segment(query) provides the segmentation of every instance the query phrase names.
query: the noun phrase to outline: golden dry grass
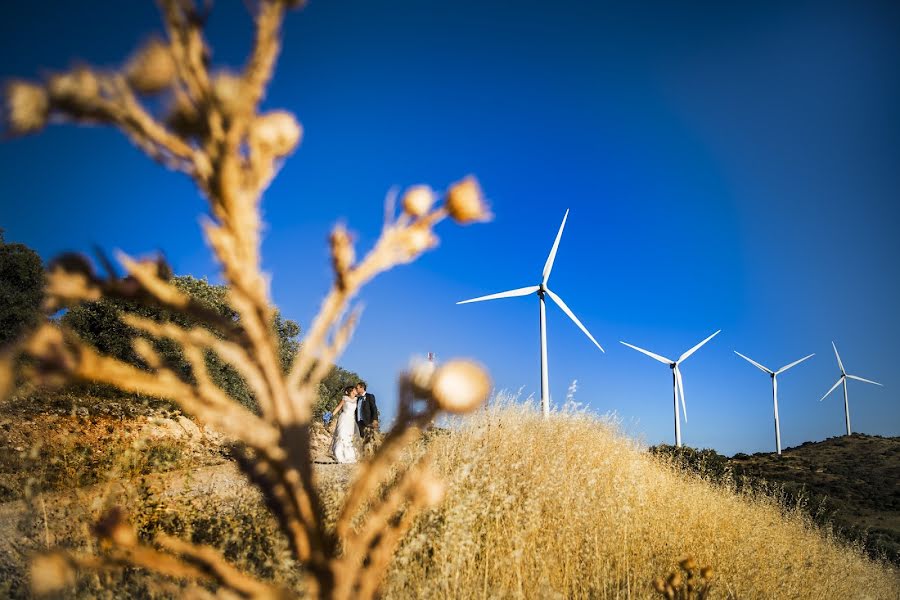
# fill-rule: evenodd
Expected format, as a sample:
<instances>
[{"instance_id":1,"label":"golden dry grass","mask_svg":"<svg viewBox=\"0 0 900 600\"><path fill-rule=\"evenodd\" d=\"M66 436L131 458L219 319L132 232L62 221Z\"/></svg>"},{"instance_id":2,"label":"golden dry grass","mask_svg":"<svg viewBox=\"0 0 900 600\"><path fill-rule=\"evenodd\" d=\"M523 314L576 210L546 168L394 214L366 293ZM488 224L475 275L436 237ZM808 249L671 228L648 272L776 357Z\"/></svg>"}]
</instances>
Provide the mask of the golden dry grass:
<instances>
[{"instance_id":1,"label":"golden dry grass","mask_svg":"<svg viewBox=\"0 0 900 600\"><path fill-rule=\"evenodd\" d=\"M643 451L636 443L619 433L614 422L580 413L556 413L546 422L532 406L507 405L491 408L459 425L452 435L438 436L431 442L435 468L449 484L446 501L420 519L399 551L384 590L389 597L449 598L512 597L619 598L658 597L651 585L653 578L668 573L684 553L715 569L712 598L898 598L900 578L890 567L867 560L859 550L841 544L811 524L798 510L787 510L770 497L742 495L683 473Z\"/></svg>"}]
</instances>

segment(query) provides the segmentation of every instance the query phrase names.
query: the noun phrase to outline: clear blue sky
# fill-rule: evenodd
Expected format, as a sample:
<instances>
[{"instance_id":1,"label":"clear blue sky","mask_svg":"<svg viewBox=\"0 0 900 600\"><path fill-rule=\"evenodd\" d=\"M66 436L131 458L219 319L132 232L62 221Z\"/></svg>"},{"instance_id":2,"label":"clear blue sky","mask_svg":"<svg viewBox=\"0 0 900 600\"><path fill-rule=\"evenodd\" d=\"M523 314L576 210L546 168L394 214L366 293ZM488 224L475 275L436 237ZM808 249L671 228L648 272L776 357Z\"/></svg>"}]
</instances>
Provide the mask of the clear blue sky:
<instances>
[{"instance_id":1,"label":"clear blue sky","mask_svg":"<svg viewBox=\"0 0 900 600\"><path fill-rule=\"evenodd\" d=\"M841 434L844 410L839 395L817 402L839 375L829 342L834 339L850 372L883 382L886 387L851 384L851 418L857 432L900 435L900 381L895 360L900 338L900 5L894 2L643 3L633 7L564 2L354 2L313 0L305 11L288 15L285 48L267 104L294 110L305 127L305 140L265 197L265 268L273 274L273 296L287 316L308 325L330 280L325 241L331 225L344 218L365 248L380 231L383 196L391 186L426 182L440 188L470 172L479 177L497 215L494 223L468 228L442 227L439 251L379 279L361 296L367 308L355 342L341 363L367 377L387 416L393 414L394 377L412 355L473 356L488 365L499 388L538 391L537 301L533 297L456 307L460 299L536 283L564 210L572 209L551 283L609 352L602 354L554 307L548 307L551 392L561 402L572 379L578 381L577 400L600 413L616 411L627 431L651 443L672 442L671 378L667 368L617 343L623 339L668 356L677 355L716 329L724 332L684 364L689 420L683 427L684 443L731 452L769 451L774 445L769 380L733 354L735 349L775 369L812 351L818 355L780 380L783 446ZM64 126L0 145L0 220L8 240L28 243L47 258L62 250L88 250L93 243L137 254L163 250L179 273L218 279L196 225L206 206L186 179L150 163L114 131ZM153 2L18 3L2 8L0 77L31 76L81 58L96 65L113 64L160 25ZM217 61L240 65L252 32L241 1L218 2L209 32Z\"/></svg>"}]
</instances>

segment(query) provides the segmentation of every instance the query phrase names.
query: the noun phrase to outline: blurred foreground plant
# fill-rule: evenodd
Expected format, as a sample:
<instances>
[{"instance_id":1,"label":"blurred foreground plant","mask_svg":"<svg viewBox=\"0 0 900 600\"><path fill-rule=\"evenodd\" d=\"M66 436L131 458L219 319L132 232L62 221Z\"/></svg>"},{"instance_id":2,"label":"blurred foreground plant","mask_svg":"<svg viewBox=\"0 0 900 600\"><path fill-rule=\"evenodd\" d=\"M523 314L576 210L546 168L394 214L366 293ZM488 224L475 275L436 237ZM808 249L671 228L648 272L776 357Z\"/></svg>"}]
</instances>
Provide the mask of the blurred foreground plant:
<instances>
[{"instance_id":1,"label":"blurred foreground plant","mask_svg":"<svg viewBox=\"0 0 900 600\"><path fill-rule=\"evenodd\" d=\"M360 314L348 306L361 287L380 272L411 261L438 243L433 228L448 216L462 225L490 218L477 183L471 177L452 185L442 200L427 186L415 186L404 195L399 217L389 200L384 227L373 249L359 261L349 231L337 225L330 237L334 281L289 370L283 370L266 277L260 266L260 199L285 157L297 147L303 130L292 114L281 110L260 112L260 104L276 63L284 12L302 3L295 0L260 0L249 2L255 21L255 40L245 67L239 72L210 70L211 53L202 31L210 3L190 0L160 0L167 37L149 41L121 69L101 70L81 65L37 83L12 82L6 88L6 124L13 134L35 133L51 121L107 124L119 129L150 157L191 177L209 202L211 216L202 227L228 285L228 303L240 317L235 321L209 310L169 282L169 270L163 262L118 256L128 275L121 279L109 263L102 278L82 255L64 255L51 263L46 282L46 311L51 312L107 297L151 303L211 327L186 327L129 314L122 320L143 334L132 345L142 367L97 352L67 327L47 321L0 355L0 397L14 385L17 363L31 380L48 386L70 381L94 382L176 402L203 423L217 428L234 442L234 454L247 476L262 492L305 574L305 593L324 598L373 597L395 549L419 510L441 501L444 486L429 470L427 455L405 468L397 467L400 453L440 411L464 413L484 402L491 385L485 370L467 361L452 361L434 370L425 364L401 376L398 417L377 452L359 469L333 530L326 529L310 457L310 420L319 385L349 341ZM293 596L294 592L236 570L215 549L160 535L148 544L139 540L122 509L109 510L94 527L102 551L95 556L59 552L38 558L32 568L35 592L50 591L73 583L73 567L97 569L137 566L191 582L184 590L201 598L211 583L218 595L260 598ZM207 359L213 354L242 376L260 409L258 415L234 400L209 375ZM168 340L179 345L191 372L177 372L160 357L150 340Z\"/></svg>"},{"instance_id":2,"label":"blurred foreground plant","mask_svg":"<svg viewBox=\"0 0 900 600\"><path fill-rule=\"evenodd\" d=\"M680 569L674 569L665 577L659 577L654 580L653 587L663 597L672 600L703 600L707 598L709 593L713 576L713 571L709 566L700 568L694 558L690 556L684 556L679 561Z\"/></svg>"}]
</instances>

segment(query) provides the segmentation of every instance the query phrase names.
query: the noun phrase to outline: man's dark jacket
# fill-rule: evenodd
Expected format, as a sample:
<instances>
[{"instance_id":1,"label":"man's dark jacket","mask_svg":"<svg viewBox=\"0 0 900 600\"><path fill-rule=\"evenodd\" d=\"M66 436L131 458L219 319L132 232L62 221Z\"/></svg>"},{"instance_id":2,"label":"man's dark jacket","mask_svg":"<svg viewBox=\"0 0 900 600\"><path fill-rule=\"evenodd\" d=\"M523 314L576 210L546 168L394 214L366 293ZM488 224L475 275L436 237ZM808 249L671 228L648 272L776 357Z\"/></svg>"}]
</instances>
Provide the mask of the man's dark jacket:
<instances>
[{"instance_id":1,"label":"man's dark jacket","mask_svg":"<svg viewBox=\"0 0 900 600\"><path fill-rule=\"evenodd\" d=\"M360 398L361 405L357 413L358 423L362 426L369 426L376 420L378 420L379 416L375 395L367 392L364 398Z\"/></svg>"}]
</instances>

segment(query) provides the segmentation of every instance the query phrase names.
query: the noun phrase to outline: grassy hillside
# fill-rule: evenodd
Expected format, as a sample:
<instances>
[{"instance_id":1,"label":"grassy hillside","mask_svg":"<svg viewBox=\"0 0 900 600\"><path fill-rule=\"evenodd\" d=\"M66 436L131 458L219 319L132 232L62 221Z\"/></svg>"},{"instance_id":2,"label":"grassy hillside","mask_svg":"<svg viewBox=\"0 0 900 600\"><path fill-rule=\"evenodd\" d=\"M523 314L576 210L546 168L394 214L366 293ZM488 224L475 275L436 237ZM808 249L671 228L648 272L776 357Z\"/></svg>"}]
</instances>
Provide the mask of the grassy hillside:
<instances>
[{"instance_id":1,"label":"grassy hillside","mask_svg":"<svg viewBox=\"0 0 900 600\"><path fill-rule=\"evenodd\" d=\"M787 503L799 503L818 524L830 526L844 539L861 542L872 556L882 556L900 566L900 448L900 438L854 434L830 438L821 442L808 442L798 447L785 449L780 457L776 453L738 454L729 459L710 450L698 451L686 448L678 452L671 446L655 447L654 451L677 456L680 463L715 480L732 479L737 487L759 487L765 485L782 493Z\"/></svg>"},{"instance_id":2,"label":"grassy hillside","mask_svg":"<svg viewBox=\"0 0 900 600\"><path fill-rule=\"evenodd\" d=\"M714 572L711 598L897 598L898 573L818 529L803 510L788 510L765 494L739 493L694 476L667 459L651 456L604 420L580 414L555 415L547 422L532 407L512 406L486 410L448 431L437 430L427 437L438 469L448 479L448 495L438 508L423 515L403 543L386 581L385 598L480 598L485 597L658 598L650 582L674 569L683 554L690 554ZM10 482L36 477L22 501L0 503L0 597L28 597L25 563L30 555L55 544L87 552L97 551L87 525L105 505L125 505L145 540L162 531L219 548L230 561L261 577L299 584L286 544L257 494L204 436L175 435L177 416L95 417L93 407L90 416L4 414L1 446L20 458L5 464ZM182 586L130 569L97 577L84 574L68 597L171 597ZM317 474L330 519L334 517L353 471L343 466L317 465ZM40 466L44 451L62 456L66 477ZM86 436L100 445L89 459L79 446ZM37 433L39 427L45 439L31 448L21 432ZM164 444L168 461L154 461ZM76 490L66 486L99 483ZM46 435L52 427L60 437Z\"/></svg>"},{"instance_id":3,"label":"grassy hillside","mask_svg":"<svg viewBox=\"0 0 900 600\"><path fill-rule=\"evenodd\" d=\"M553 597L581 598L654 597L650 582L670 569L681 555L690 554L715 571L713 597L760 598L806 598L847 597L896 598L900 582L890 566L869 560L860 549L845 545L814 525L804 511L787 509L765 494L743 493L696 478L666 460L643 451L610 424L586 415L556 415L546 422L532 409L516 406L482 412L452 434L435 438L436 465L450 481L447 501L420 521L402 548L389 578L389 597Z\"/></svg>"}]
</instances>

